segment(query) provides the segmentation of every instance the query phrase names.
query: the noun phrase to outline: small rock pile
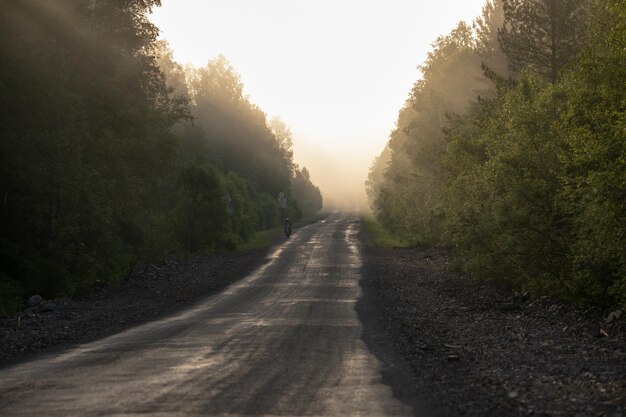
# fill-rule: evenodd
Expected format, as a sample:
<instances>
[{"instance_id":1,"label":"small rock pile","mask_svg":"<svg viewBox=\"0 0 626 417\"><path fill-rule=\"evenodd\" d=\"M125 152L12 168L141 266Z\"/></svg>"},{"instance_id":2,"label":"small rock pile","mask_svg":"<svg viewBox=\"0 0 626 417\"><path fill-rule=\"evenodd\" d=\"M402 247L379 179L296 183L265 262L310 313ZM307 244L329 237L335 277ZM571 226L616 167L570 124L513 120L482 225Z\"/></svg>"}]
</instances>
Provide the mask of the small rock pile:
<instances>
[{"instance_id":1,"label":"small rock pile","mask_svg":"<svg viewBox=\"0 0 626 417\"><path fill-rule=\"evenodd\" d=\"M27 315L46 313L56 311L58 310L58 306L54 302L45 300L41 296L37 294L32 296L27 300L26 307L22 314Z\"/></svg>"}]
</instances>

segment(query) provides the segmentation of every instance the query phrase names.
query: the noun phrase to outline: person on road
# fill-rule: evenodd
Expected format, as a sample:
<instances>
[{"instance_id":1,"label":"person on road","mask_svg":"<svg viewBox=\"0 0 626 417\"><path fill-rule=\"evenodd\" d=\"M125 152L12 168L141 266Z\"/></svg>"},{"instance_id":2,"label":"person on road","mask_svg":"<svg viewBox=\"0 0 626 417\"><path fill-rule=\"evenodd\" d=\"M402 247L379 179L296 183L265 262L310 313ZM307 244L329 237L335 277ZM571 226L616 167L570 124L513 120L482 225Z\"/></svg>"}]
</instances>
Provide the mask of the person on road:
<instances>
[{"instance_id":1,"label":"person on road","mask_svg":"<svg viewBox=\"0 0 626 417\"><path fill-rule=\"evenodd\" d=\"M292 232L292 225L288 218L285 218L284 227L284 232L286 237L289 238Z\"/></svg>"}]
</instances>

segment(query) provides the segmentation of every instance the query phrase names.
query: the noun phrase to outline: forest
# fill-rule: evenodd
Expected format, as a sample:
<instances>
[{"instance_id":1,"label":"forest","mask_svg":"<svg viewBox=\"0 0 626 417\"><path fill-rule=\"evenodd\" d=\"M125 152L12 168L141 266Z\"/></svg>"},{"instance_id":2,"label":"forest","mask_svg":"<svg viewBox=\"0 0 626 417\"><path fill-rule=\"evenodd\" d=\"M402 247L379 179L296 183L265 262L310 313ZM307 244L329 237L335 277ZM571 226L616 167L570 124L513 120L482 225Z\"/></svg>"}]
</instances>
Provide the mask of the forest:
<instances>
[{"instance_id":1,"label":"forest","mask_svg":"<svg viewBox=\"0 0 626 417\"><path fill-rule=\"evenodd\" d=\"M404 244L448 247L454 255L455 269L477 280L489 280L513 290L606 308L626 308L626 2L619 0L488 0L481 15L471 25L462 22L448 34L437 38L425 62L419 68L423 76L415 82L385 149L373 163L366 183L369 200L376 219Z\"/></svg>"},{"instance_id":2,"label":"forest","mask_svg":"<svg viewBox=\"0 0 626 417\"><path fill-rule=\"evenodd\" d=\"M287 125L278 118L268 119L265 113L244 95L242 79L224 56L218 56L201 69L177 64L166 42L158 39L159 29L147 18L151 10L161 4L158 0L52 0L46 1L16 0L0 4L0 315L10 314L22 305L26 297L38 293L45 297L69 296L98 282L114 282L127 276L138 261L215 251L234 250L258 231L281 225L276 196L283 191L288 197L287 215L296 220L317 212L322 204L320 190L311 182L308 170L293 162L292 135Z\"/></svg>"}]
</instances>

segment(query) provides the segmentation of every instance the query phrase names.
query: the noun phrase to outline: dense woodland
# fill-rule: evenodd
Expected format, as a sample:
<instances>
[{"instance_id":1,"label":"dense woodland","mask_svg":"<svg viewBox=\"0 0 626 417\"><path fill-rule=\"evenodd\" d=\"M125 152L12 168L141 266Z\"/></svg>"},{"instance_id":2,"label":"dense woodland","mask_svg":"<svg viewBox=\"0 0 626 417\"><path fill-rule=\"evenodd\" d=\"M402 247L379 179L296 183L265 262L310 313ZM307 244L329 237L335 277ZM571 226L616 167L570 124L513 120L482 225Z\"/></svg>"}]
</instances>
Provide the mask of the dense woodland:
<instances>
[{"instance_id":1,"label":"dense woodland","mask_svg":"<svg viewBox=\"0 0 626 417\"><path fill-rule=\"evenodd\" d=\"M397 237L412 245L438 245L451 247L461 270L475 278L492 280L513 289L611 308L626 308L626 3L622 0L496 0L488 2L472 26L462 23L450 33L437 39L426 61L419 67L423 75L414 85L385 149L372 165L367 183L368 195L376 218Z\"/></svg>"},{"instance_id":2,"label":"dense woodland","mask_svg":"<svg viewBox=\"0 0 626 417\"><path fill-rule=\"evenodd\" d=\"M159 0L14 0L0 4L0 314L7 314L19 307L27 296L38 293L46 297L69 295L96 282L111 282L127 276L138 260L155 260L167 254L181 255L206 251L234 249L256 231L280 225L276 196L281 190L289 196L288 216L297 219L321 209L321 193L311 182L308 171L293 163L290 131L280 119L267 120L265 113L246 98L240 77L224 57L217 57L202 68L184 68L173 60L165 42L157 40L158 30L147 17L151 9L159 5Z\"/></svg>"}]
</instances>

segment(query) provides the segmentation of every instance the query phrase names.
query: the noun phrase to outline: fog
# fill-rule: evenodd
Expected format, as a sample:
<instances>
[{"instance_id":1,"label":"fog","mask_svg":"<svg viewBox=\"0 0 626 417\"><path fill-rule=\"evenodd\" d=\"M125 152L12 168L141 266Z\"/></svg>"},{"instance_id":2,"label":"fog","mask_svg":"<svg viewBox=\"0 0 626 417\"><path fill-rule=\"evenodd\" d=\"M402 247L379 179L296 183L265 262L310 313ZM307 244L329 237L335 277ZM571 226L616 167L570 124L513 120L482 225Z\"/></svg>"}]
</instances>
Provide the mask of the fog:
<instances>
[{"instance_id":1,"label":"fog","mask_svg":"<svg viewBox=\"0 0 626 417\"><path fill-rule=\"evenodd\" d=\"M269 116L280 116L294 133L294 161L309 169L313 181L322 190L325 208L366 208L364 183L372 161L383 149L396 122L399 109L404 105L414 81L421 76L417 66L425 59L433 41L440 35L448 32L461 20L470 21L480 14L484 0L449 0L445 2L373 1L348 0L335 2L329 0L293 2L288 0L209 2L194 0L183 1L165 0L151 17L173 50L176 61L202 67L211 58L223 53L241 76L245 94Z\"/></svg>"},{"instance_id":2,"label":"fog","mask_svg":"<svg viewBox=\"0 0 626 417\"><path fill-rule=\"evenodd\" d=\"M364 184L372 160L377 151L370 146L354 147L350 149L341 149L324 147L324 145L314 141L295 137L294 146L294 158L296 162L307 167L311 173L311 179L320 189L322 193L324 210L368 211L368 207Z\"/></svg>"}]
</instances>

